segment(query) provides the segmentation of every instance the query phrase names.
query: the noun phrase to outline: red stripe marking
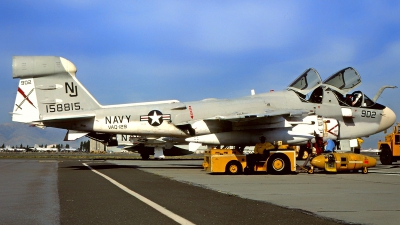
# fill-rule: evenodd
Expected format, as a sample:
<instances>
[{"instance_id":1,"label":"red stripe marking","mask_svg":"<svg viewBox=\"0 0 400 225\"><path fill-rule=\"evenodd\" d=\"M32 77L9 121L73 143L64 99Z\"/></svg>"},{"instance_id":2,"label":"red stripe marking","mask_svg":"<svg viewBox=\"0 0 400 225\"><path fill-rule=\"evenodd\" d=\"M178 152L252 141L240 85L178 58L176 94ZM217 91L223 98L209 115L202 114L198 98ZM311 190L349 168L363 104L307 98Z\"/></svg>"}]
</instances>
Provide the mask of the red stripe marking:
<instances>
[{"instance_id":1,"label":"red stripe marking","mask_svg":"<svg viewBox=\"0 0 400 225\"><path fill-rule=\"evenodd\" d=\"M330 133L335 136L337 136L337 135L331 132L334 128L338 127L338 124L337 124L329 130L328 129L328 133Z\"/></svg>"},{"instance_id":2,"label":"red stripe marking","mask_svg":"<svg viewBox=\"0 0 400 225\"><path fill-rule=\"evenodd\" d=\"M25 94L21 88L19 87L18 86L18 91L30 104L36 108L30 100Z\"/></svg>"},{"instance_id":3,"label":"red stripe marking","mask_svg":"<svg viewBox=\"0 0 400 225\"><path fill-rule=\"evenodd\" d=\"M193 113L192 108L191 106L187 107L189 108L189 111L191 119L195 118L194 117Z\"/></svg>"}]
</instances>

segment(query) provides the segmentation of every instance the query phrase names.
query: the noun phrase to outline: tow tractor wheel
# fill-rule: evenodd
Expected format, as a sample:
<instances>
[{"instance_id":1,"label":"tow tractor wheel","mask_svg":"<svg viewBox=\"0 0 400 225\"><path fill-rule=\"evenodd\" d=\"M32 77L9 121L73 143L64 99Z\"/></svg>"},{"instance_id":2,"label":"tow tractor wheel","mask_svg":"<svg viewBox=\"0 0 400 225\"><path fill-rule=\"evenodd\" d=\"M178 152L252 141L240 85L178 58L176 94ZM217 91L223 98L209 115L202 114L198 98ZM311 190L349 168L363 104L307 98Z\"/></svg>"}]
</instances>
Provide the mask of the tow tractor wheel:
<instances>
[{"instance_id":1,"label":"tow tractor wheel","mask_svg":"<svg viewBox=\"0 0 400 225\"><path fill-rule=\"evenodd\" d=\"M368 168L367 167L363 167L362 172L362 174L367 174L368 172Z\"/></svg>"},{"instance_id":2,"label":"tow tractor wheel","mask_svg":"<svg viewBox=\"0 0 400 225\"><path fill-rule=\"evenodd\" d=\"M274 153L268 160L268 172L272 174L283 174L288 172L290 167L290 161L286 155L281 153Z\"/></svg>"},{"instance_id":3,"label":"tow tractor wheel","mask_svg":"<svg viewBox=\"0 0 400 225\"><path fill-rule=\"evenodd\" d=\"M390 149L386 146L383 146L381 150L380 156L380 160L383 165L391 165L392 163L392 153Z\"/></svg>"},{"instance_id":4,"label":"tow tractor wheel","mask_svg":"<svg viewBox=\"0 0 400 225\"><path fill-rule=\"evenodd\" d=\"M242 168L241 164L237 161L230 161L227 165L225 170L227 174L234 175L240 174L242 172Z\"/></svg>"}]
</instances>

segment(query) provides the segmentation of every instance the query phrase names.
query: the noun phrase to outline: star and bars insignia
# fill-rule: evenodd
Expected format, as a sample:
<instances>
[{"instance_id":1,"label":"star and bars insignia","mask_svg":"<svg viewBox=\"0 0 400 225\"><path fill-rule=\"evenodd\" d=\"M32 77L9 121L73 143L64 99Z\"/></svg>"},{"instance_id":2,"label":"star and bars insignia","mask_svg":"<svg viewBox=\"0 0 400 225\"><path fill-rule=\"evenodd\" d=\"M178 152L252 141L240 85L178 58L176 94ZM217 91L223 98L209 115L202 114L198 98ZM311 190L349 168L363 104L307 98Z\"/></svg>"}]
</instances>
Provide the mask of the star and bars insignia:
<instances>
[{"instance_id":1,"label":"star and bars insignia","mask_svg":"<svg viewBox=\"0 0 400 225\"><path fill-rule=\"evenodd\" d=\"M148 121L149 124L153 126L158 126L162 124L164 120L167 121L171 121L171 115L169 114L161 114L163 113L157 110L153 110L149 112L148 115L144 115L140 116L140 121Z\"/></svg>"}]
</instances>

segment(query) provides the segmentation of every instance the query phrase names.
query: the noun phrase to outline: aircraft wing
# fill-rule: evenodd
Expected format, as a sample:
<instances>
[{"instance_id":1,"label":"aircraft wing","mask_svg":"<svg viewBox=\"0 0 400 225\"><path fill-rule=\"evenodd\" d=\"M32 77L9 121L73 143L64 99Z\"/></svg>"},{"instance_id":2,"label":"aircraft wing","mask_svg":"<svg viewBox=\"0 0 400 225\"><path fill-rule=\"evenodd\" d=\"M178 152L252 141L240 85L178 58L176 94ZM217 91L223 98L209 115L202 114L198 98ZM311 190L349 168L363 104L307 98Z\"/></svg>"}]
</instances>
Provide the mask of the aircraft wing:
<instances>
[{"instance_id":1,"label":"aircraft wing","mask_svg":"<svg viewBox=\"0 0 400 225\"><path fill-rule=\"evenodd\" d=\"M298 117L299 116L308 115L309 111L302 110L298 109L282 109L278 110L268 110L263 113L253 114L234 114L226 116L217 116L205 119L206 120L224 120L234 122L240 122L256 120L256 119L269 117L280 116Z\"/></svg>"}]
</instances>

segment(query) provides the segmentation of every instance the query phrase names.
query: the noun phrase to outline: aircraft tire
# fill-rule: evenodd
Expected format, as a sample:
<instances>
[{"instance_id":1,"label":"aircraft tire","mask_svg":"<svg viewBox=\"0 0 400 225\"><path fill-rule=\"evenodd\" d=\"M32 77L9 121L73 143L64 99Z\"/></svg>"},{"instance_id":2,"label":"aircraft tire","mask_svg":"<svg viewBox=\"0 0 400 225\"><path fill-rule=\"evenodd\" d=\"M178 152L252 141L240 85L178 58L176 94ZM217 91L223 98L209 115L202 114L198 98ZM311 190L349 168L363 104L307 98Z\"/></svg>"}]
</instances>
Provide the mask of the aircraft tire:
<instances>
[{"instance_id":1,"label":"aircraft tire","mask_svg":"<svg viewBox=\"0 0 400 225\"><path fill-rule=\"evenodd\" d=\"M388 147L384 146L381 151L380 156L380 160L383 165L391 165L393 160L392 153Z\"/></svg>"},{"instance_id":2,"label":"aircraft tire","mask_svg":"<svg viewBox=\"0 0 400 225\"><path fill-rule=\"evenodd\" d=\"M245 167L244 170L244 174L247 175L254 173L247 167Z\"/></svg>"},{"instance_id":3,"label":"aircraft tire","mask_svg":"<svg viewBox=\"0 0 400 225\"><path fill-rule=\"evenodd\" d=\"M241 164L237 161L230 161L226 166L225 172L230 175L236 175L241 174L242 170L242 168Z\"/></svg>"},{"instance_id":4,"label":"aircraft tire","mask_svg":"<svg viewBox=\"0 0 400 225\"><path fill-rule=\"evenodd\" d=\"M289 172L290 170L290 161L286 155L281 153L275 153L268 159L267 166L267 172L271 174L285 174Z\"/></svg>"},{"instance_id":5,"label":"aircraft tire","mask_svg":"<svg viewBox=\"0 0 400 225\"><path fill-rule=\"evenodd\" d=\"M141 154L142 161L143 160L148 160L150 156L147 154Z\"/></svg>"}]
</instances>

